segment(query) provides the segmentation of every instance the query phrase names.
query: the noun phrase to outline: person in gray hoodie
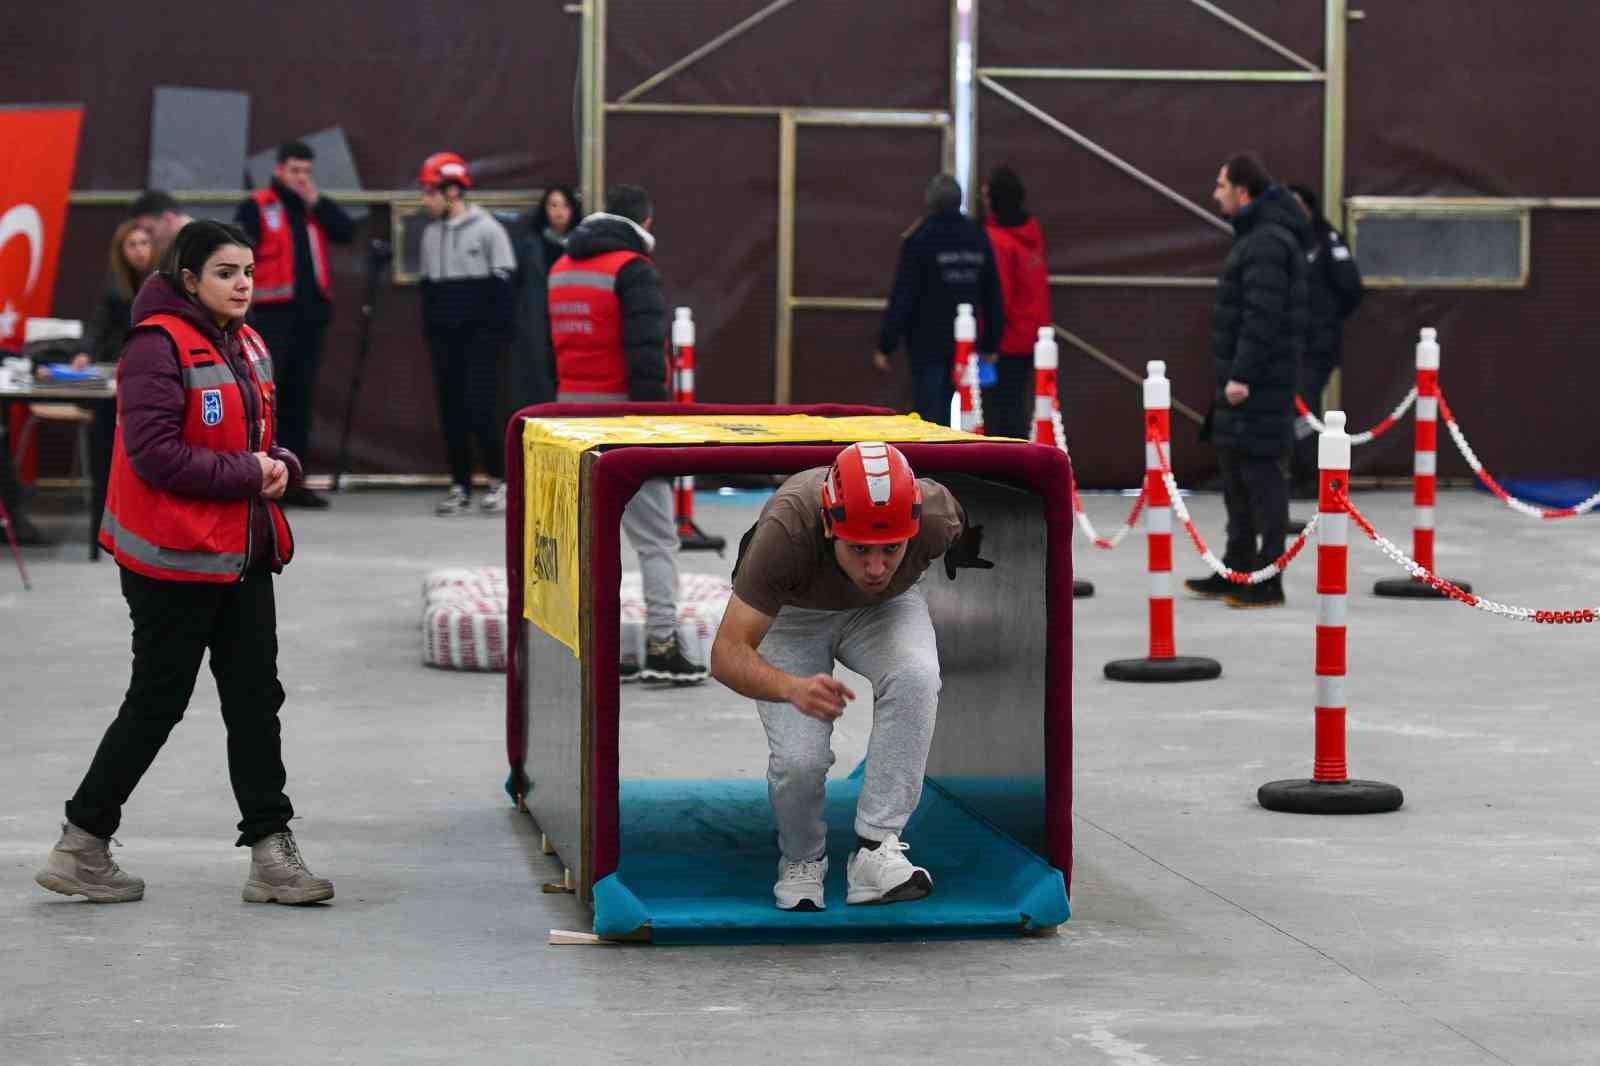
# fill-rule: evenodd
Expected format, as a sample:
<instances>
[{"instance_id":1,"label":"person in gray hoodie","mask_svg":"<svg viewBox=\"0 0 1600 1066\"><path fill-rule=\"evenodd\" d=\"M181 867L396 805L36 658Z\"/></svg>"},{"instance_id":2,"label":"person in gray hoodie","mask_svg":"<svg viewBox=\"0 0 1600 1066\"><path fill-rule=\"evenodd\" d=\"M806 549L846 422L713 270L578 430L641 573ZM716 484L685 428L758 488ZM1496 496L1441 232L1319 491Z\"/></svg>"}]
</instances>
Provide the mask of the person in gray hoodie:
<instances>
[{"instance_id":1,"label":"person in gray hoodie","mask_svg":"<svg viewBox=\"0 0 1600 1066\"><path fill-rule=\"evenodd\" d=\"M424 162L420 178L425 206L434 219L423 232L420 255L423 328L433 361L440 413L452 484L448 494L435 509L443 517L470 511L472 471L471 439L476 438L482 462L493 484L479 504L486 513L505 510L503 431L495 415L498 357L512 333L514 317L512 280L517 265L508 234L494 217L466 199L472 182L464 160L453 153L437 153Z\"/></svg>"}]
</instances>

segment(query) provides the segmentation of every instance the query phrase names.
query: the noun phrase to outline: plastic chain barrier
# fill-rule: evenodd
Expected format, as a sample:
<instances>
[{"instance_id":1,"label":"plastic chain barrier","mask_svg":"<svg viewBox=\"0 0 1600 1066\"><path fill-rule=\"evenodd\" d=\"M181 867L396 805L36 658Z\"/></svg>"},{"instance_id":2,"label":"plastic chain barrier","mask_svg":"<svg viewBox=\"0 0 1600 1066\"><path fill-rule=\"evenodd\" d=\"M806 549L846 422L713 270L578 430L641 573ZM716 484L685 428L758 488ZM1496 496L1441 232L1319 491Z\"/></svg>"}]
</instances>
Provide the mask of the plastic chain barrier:
<instances>
[{"instance_id":1,"label":"plastic chain barrier","mask_svg":"<svg viewBox=\"0 0 1600 1066\"><path fill-rule=\"evenodd\" d=\"M1262 568L1249 572L1238 571L1228 567L1208 548L1195 525L1179 492L1175 477L1171 470L1160 440L1154 433L1149 439L1160 462L1161 478L1167 490L1174 512L1183 524L1200 557L1216 574L1233 583L1240 584L1258 584L1281 574L1306 545L1321 520L1320 512L1311 519L1288 549L1273 562Z\"/></svg>"},{"instance_id":2,"label":"plastic chain barrier","mask_svg":"<svg viewBox=\"0 0 1600 1066\"><path fill-rule=\"evenodd\" d=\"M1391 413L1369 430L1361 433L1350 435L1350 443L1354 446L1368 443L1382 436L1397 423L1413 405L1417 397L1417 389L1413 387ZM1301 418L1317 435L1326 431L1326 425L1312 413L1302 398L1297 394L1295 400L1297 410Z\"/></svg>"},{"instance_id":3,"label":"plastic chain barrier","mask_svg":"<svg viewBox=\"0 0 1600 1066\"><path fill-rule=\"evenodd\" d=\"M1040 327L1034 349L1036 374L1035 389L1034 442L1054 446L1070 458L1070 452L1066 441L1056 385L1058 354L1053 327ZM1135 529L1146 500L1146 495L1142 488L1124 525L1110 538L1102 537L1095 528L1083 508L1074 480L1072 491L1072 503L1078 527L1096 548L1107 550L1115 549L1129 533Z\"/></svg>"},{"instance_id":4,"label":"plastic chain barrier","mask_svg":"<svg viewBox=\"0 0 1600 1066\"><path fill-rule=\"evenodd\" d=\"M1484 468L1462 432L1441 392L1439 399L1440 413L1459 451L1480 482L1511 509L1531 517L1548 520L1564 519L1590 513L1600 504L1600 492L1572 506L1555 509L1546 509L1519 499L1509 494Z\"/></svg>"},{"instance_id":5,"label":"plastic chain barrier","mask_svg":"<svg viewBox=\"0 0 1600 1066\"><path fill-rule=\"evenodd\" d=\"M1337 489L1334 496L1355 523L1382 552L1414 578L1427 584L1446 597L1494 615L1516 621L1546 624L1587 624L1600 620L1600 608L1585 608L1574 610L1542 610L1502 604L1465 591L1434 573L1405 554L1401 548L1379 533L1350 500L1346 491Z\"/></svg>"}]
</instances>

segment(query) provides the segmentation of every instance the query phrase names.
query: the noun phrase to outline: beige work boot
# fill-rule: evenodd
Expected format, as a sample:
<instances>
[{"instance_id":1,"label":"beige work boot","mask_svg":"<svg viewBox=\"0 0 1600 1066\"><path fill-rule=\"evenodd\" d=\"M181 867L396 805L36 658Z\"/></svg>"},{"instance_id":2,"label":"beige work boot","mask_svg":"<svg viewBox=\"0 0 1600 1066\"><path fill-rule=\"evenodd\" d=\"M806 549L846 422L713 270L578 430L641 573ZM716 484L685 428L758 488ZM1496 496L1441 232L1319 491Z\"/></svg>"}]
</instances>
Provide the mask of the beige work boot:
<instances>
[{"instance_id":1,"label":"beige work boot","mask_svg":"<svg viewBox=\"0 0 1600 1066\"><path fill-rule=\"evenodd\" d=\"M61 838L48 855L46 864L35 875L35 882L49 890L65 895L81 895L93 903L115 903L142 900L145 888L145 881L124 873L110 855L111 839L98 837L68 822L63 822Z\"/></svg>"},{"instance_id":2,"label":"beige work boot","mask_svg":"<svg viewBox=\"0 0 1600 1066\"><path fill-rule=\"evenodd\" d=\"M316 877L308 870L292 833L285 831L265 837L251 846L251 863L248 878L241 897L246 902L292 904L304 904L324 901L334 897L334 886L330 880Z\"/></svg>"}]
</instances>

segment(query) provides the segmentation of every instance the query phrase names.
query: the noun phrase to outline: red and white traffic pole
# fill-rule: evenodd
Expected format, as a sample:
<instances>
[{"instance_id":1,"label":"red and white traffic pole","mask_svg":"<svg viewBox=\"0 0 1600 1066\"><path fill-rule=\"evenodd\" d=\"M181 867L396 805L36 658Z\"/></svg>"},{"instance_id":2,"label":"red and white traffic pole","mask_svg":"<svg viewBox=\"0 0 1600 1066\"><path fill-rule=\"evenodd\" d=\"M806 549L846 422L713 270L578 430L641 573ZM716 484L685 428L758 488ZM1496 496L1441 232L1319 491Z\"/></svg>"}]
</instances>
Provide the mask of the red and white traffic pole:
<instances>
[{"instance_id":1,"label":"red and white traffic pole","mask_svg":"<svg viewBox=\"0 0 1600 1066\"><path fill-rule=\"evenodd\" d=\"M1065 443L1058 437L1057 426L1059 419L1057 376L1059 354L1053 327L1039 327L1034 349L1035 382L1033 442L1063 448Z\"/></svg>"},{"instance_id":2,"label":"red and white traffic pole","mask_svg":"<svg viewBox=\"0 0 1600 1066\"><path fill-rule=\"evenodd\" d=\"M1436 501L1440 350L1435 328L1422 328L1416 349L1417 391L1414 416L1415 432L1413 487L1414 511L1413 538L1413 559L1436 574L1434 562ZM1413 578L1380 579L1373 590L1379 596L1445 599L1428 584ZM1456 585L1470 592L1470 586Z\"/></svg>"},{"instance_id":3,"label":"red and white traffic pole","mask_svg":"<svg viewBox=\"0 0 1600 1066\"><path fill-rule=\"evenodd\" d=\"M1175 655L1175 628L1172 577L1172 504L1162 473L1162 457L1172 466L1170 421L1171 387L1164 361L1149 361L1144 385L1145 487L1145 515L1150 592L1149 597L1149 655L1142 659L1116 660L1106 664L1104 671L1107 679L1127 681L1180 681L1213 679L1221 675L1221 665L1214 659Z\"/></svg>"},{"instance_id":4,"label":"red and white traffic pole","mask_svg":"<svg viewBox=\"0 0 1600 1066\"><path fill-rule=\"evenodd\" d=\"M952 370L953 381L959 398L960 420L951 427L980 435L984 430L975 353L976 325L972 304L958 304L955 325L955 355Z\"/></svg>"},{"instance_id":5,"label":"red and white traffic pole","mask_svg":"<svg viewBox=\"0 0 1600 1066\"><path fill-rule=\"evenodd\" d=\"M681 404L693 404L695 400L695 328L690 307L677 307L675 311L671 335L674 360L674 402ZM681 550L713 550L720 553L725 546L725 538L708 536L695 525L693 514L695 483L692 475L675 478L675 512Z\"/></svg>"},{"instance_id":6,"label":"red and white traffic pole","mask_svg":"<svg viewBox=\"0 0 1600 1066\"><path fill-rule=\"evenodd\" d=\"M1310 780L1296 779L1271 782L1258 788L1258 802L1267 809L1298 813L1377 813L1397 809L1404 802L1400 788L1381 782L1351 780L1348 776L1346 742L1347 693L1348 513L1341 498L1348 494L1351 448L1344 411L1329 411L1319 443L1319 501L1317 565L1318 616L1315 633L1314 669L1316 682L1313 775Z\"/></svg>"}]
</instances>

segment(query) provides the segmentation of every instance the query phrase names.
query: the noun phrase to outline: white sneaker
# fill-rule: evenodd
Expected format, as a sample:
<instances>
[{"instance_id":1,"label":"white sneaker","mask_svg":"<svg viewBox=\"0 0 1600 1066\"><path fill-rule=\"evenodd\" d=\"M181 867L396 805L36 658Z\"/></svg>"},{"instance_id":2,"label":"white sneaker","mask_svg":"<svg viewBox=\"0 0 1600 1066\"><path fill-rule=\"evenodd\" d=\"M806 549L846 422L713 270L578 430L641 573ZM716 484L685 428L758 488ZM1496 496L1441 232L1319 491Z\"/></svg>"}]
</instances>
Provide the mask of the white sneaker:
<instances>
[{"instance_id":1,"label":"white sneaker","mask_svg":"<svg viewBox=\"0 0 1600 1066\"><path fill-rule=\"evenodd\" d=\"M453 516L461 514L470 509L471 504L469 494L459 486L452 486L446 497L436 505L436 514L440 516Z\"/></svg>"},{"instance_id":2,"label":"white sneaker","mask_svg":"<svg viewBox=\"0 0 1600 1066\"><path fill-rule=\"evenodd\" d=\"M504 512L506 505L506 487L503 481L493 482L490 489L482 498L479 503L480 509L486 513L493 513Z\"/></svg>"},{"instance_id":3,"label":"white sneaker","mask_svg":"<svg viewBox=\"0 0 1600 1066\"><path fill-rule=\"evenodd\" d=\"M860 848L853 853L847 865L847 904L893 903L924 898L932 893L932 880L927 870L910 863L904 854L910 848L894 834L890 834L874 849Z\"/></svg>"},{"instance_id":4,"label":"white sneaker","mask_svg":"<svg viewBox=\"0 0 1600 1066\"><path fill-rule=\"evenodd\" d=\"M818 859L806 861L790 861L780 858L778 865L779 880L774 886L775 903L778 909L789 911L814 912L825 910L824 884L830 866L826 855Z\"/></svg>"}]
</instances>

